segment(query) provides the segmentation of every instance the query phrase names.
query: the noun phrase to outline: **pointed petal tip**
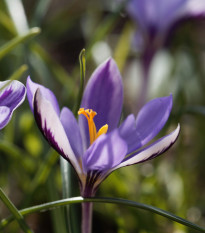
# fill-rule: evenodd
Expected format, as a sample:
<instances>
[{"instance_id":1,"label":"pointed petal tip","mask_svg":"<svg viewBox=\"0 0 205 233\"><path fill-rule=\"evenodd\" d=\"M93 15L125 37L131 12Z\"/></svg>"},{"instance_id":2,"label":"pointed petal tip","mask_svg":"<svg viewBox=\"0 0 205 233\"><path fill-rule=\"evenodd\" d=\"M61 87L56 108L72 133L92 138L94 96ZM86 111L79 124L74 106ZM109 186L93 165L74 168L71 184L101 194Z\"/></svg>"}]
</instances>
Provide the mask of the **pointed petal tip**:
<instances>
[{"instance_id":1,"label":"pointed petal tip","mask_svg":"<svg viewBox=\"0 0 205 233\"><path fill-rule=\"evenodd\" d=\"M109 132L117 127L120 119L123 100L123 87L121 75L119 70L115 62L111 57L98 66L93 73L87 84L82 98L81 107L85 108L92 109L97 112L97 116L95 118L95 123L98 131L103 125L108 124L109 126ZM87 123L88 122L84 121L80 116L79 121L82 126L83 132L86 136L87 139L88 132Z\"/></svg>"},{"instance_id":2,"label":"pointed petal tip","mask_svg":"<svg viewBox=\"0 0 205 233\"><path fill-rule=\"evenodd\" d=\"M29 75L26 80L26 84L27 90L32 82L33 84L33 81L31 79L30 75Z\"/></svg>"},{"instance_id":3,"label":"pointed petal tip","mask_svg":"<svg viewBox=\"0 0 205 233\"><path fill-rule=\"evenodd\" d=\"M124 161L116 167L109 172L111 172L121 167L128 166L135 164L144 162L152 159L162 154L166 151L175 143L178 138L180 131L180 124L178 124L176 129L169 134L159 139L155 142L141 150L130 156L124 159Z\"/></svg>"},{"instance_id":4,"label":"pointed petal tip","mask_svg":"<svg viewBox=\"0 0 205 233\"><path fill-rule=\"evenodd\" d=\"M111 67L115 66L114 67L118 69L118 67L116 62L111 56L109 57L103 62L102 62L100 66L104 66L107 67L108 71Z\"/></svg>"},{"instance_id":5,"label":"pointed petal tip","mask_svg":"<svg viewBox=\"0 0 205 233\"><path fill-rule=\"evenodd\" d=\"M36 83L31 80L30 75L29 77L28 75L26 84L27 88L27 98L29 102L30 107L33 113L33 99L36 92L37 88L40 88L41 92L41 93L53 106L58 115L60 114L60 110L57 99L56 98L53 92L49 89L40 84Z\"/></svg>"},{"instance_id":6,"label":"pointed petal tip","mask_svg":"<svg viewBox=\"0 0 205 233\"><path fill-rule=\"evenodd\" d=\"M170 95L162 97L161 97L158 99L167 100L167 102L171 103L172 105L173 100L173 96L171 92Z\"/></svg>"}]
</instances>

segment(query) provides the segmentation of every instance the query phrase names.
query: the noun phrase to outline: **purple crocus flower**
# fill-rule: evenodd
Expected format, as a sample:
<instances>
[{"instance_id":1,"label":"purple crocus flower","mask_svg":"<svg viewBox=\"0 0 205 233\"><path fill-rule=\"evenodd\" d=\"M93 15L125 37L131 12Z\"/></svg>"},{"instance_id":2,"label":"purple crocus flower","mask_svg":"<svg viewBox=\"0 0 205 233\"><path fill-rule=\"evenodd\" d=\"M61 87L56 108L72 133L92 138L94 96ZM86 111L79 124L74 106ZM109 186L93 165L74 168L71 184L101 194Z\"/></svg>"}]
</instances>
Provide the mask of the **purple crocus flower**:
<instances>
[{"instance_id":1,"label":"purple crocus flower","mask_svg":"<svg viewBox=\"0 0 205 233\"><path fill-rule=\"evenodd\" d=\"M28 100L35 117L38 126L46 139L54 149L72 165L78 175L81 191L81 195L85 197L94 196L99 184L113 171L119 168L147 161L160 155L173 145L178 136L180 127L178 126L173 132L166 136L159 139L153 143L146 146L144 146L157 135L164 125L169 117L172 106L172 96L157 98L147 103L140 111L136 119L132 113L119 125L123 101L123 88L121 76L117 66L113 59L109 59L100 65L93 73L85 89L80 108L78 122L72 113L66 106L60 111L58 103L53 93L48 89L38 84L31 81L29 76L27 80L27 92Z\"/></svg>"},{"instance_id":2,"label":"purple crocus flower","mask_svg":"<svg viewBox=\"0 0 205 233\"><path fill-rule=\"evenodd\" d=\"M144 45L144 49L149 48L150 56L160 47L162 46L173 25L180 22L181 20L200 17L205 17L205 1L197 0L136 0L130 0L127 4L127 10L129 14L135 22L139 25L140 33L138 31L136 34L136 41L143 41ZM138 40L142 36L144 40Z\"/></svg>"},{"instance_id":3,"label":"purple crocus flower","mask_svg":"<svg viewBox=\"0 0 205 233\"><path fill-rule=\"evenodd\" d=\"M138 27L133 39L134 45L141 54L141 59L143 74L141 93L139 94L138 103L138 108L144 105L147 97L147 91L148 87L150 66L155 55L170 39L171 33L176 26L183 22L187 19L197 19L205 16L205 1L201 0L128 0L126 3L126 9L128 13ZM122 0L115 0L119 2L122 2Z\"/></svg>"},{"instance_id":4,"label":"purple crocus flower","mask_svg":"<svg viewBox=\"0 0 205 233\"><path fill-rule=\"evenodd\" d=\"M4 128L7 125L11 118L14 110L24 101L26 93L26 89L24 85L20 82L15 80L11 81L4 81L0 82L0 129Z\"/></svg>"}]
</instances>

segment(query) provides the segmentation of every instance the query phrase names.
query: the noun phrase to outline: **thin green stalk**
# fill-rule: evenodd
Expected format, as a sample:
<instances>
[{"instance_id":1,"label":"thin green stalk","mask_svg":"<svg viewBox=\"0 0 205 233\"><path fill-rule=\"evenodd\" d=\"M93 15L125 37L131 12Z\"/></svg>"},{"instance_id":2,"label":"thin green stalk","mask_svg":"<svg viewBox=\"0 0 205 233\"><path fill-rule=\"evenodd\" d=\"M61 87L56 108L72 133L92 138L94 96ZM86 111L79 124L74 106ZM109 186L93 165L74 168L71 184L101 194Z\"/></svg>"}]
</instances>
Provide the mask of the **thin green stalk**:
<instances>
[{"instance_id":1,"label":"thin green stalk","mask_svg":"<svg viewBox=\"0 0 205 233\"><path fill-rule=\"evenodd\" d=\"M59 156L52 148L51 151L50 149L46 155L45 161L42 162L39 168L36 172L36 174L34 178L31 182L29 188L29 192L32 193L34 192L36 188L45 183L48 178L49 175L52 169L52 168L59 158Z\"/></svg>"},{"instance_id":2,"label":"thin green stalk","mask_svg":"<svg viewBox=\"0 0 205 233\"><path fill-rule=\"evenodd\" d=\"M69 198L71 195L71 180L70 176L71 176L70 168L70 164L64 158L60 156L61 174L62 178L63 196L65 198ZM72 228L71 223L72 225L71 216L70 206L65 206L64 212L65 214L65 218L69 221L66 221L67 225L66 225L68 232L72 233Z\"/></svg>"},{"instance_id":3,"label":"thin green stalk","mask_svg":"<svg viewBox=\"0 0 205 233\"><path fill-rule=\"evenodd\" d=\"M1 47L0 48L0 59L1 59L14 48L20 44L39 34L40 32L40 28L36 27L35 27L31 29L24 35L15 37L15 38L11 40Z\"/></svg>"},{"instance_id":4,"label":"thin green stalk","mask_svg":"<svg viewBox=\"0 0 205 233\"><path fill-rule=\"evenodd\" d=\"M73 174L71 165L61 156L60 158L61 172L62 176L62 180L63 184L62 183L63 191L63 198L71 198L71 197L76 195L76 188L78 191L78 181L76 181L76 177L74 176L77 174ZM70 233L76 233L80 232L80 221L79 212L77 206L72 206L69 205L65 206L65 216L67 224L67 231Z\"/></svg>"},{"instance_id":5,"label":"thin green stalk","mask_svg":"<svg viewBox=\"0 0 205 233\"><path fill-rule=\"evenodd\" d=\"M24 219L21 213L17 209L14 205L6 195L0 187L0 198L2 201L7 207L13 215L13 218L17 220L22 230L26 233L31 233L33 232L28 226L24 220Z\"/></svg>"},{"instance_id":6,"label":"thin green stalk","mask_svg":"<svg viewBox=\"0 0 205 233\"><path fill-rule=\"evenodd\" d=\"M66 88L68 95L67 93L67 98L69 98L73 95L72 94L76 92L76 88L74 84L75 84L73 79L62 66L57 63L50 55L40 44L36 43L33 43L29 45L30 52L31 51L35 56L35 60L36 58L39 63L39 61L45 65L45 67L49 67L49 69L54 76L55 79Z\"/></svg>"},{"instance_id":7,"label":"thin green stalk","mask_svg":"<svg viewBox=\"0 0 205 233\"><path fill-rule=\"evenodd\" d=\"M28 66L25 64L21 66L9 77L9 80L16 80L20 79L21 76L28 70Z\"/></svg>"},{"instance_id":8,"label":"thin green stalk","mask_svg":"<svg viewBox=\"0 0 205 233\"><path fill-rule=\"evenodd\" d=\"M76 117L77 115L77 113L79 109L83 93L84 87L85 78L86 68L85 50L86 49L83 49L80 54L79 56L80 70L80 88L78 94L77 100L75 105L74 108L73 112Z\"/></svg>"},{"instance_id":9,"label":"thin green stalk","mask_svg":"<svg viewBox=\"0 0 205 233\"><path fill-rule=\"evenodd\" d=\"M22 35L23 34L29 30L29 28L25 12L24 7L22 1L23 0L5 0L6 5L11 18L18 34L18 35ZM17 11L18 13L18 14L16 13Z\"/></svg>"},{"instance_id":10,"label":"thin green stalk","mask_svg":"<svg viewBox=\"0 0 205 233\"><path fill-rule=\"evenodd\" d=\"M0 140L0 151L5 153L7 155L13 160L17 161L21 161L20 165L28 172L30 171L32 166L33 166L34 161L31 157L26 151L22 149L10 142L6 140ZM26 157L26 161L24 158L22 161L22 154Z\"/></svg>"},{"instance_id":11,"label":"thin green stalk","mask_svg":"<svg viewBox=\"0 0 205 233\"><path fill-rule=\"evenodd\" d=\"M115 204L119 204L137 208L140 209L146 210L151 212L162 216L186 226L199 231L201 232L205 232L205 228L204 228L184 219L173 214L169 212L153 206L136 202L124 199L116 198L88 198L78 197L74 197L72 198L64 199L52 202L39 205L27 208L19 211L23 216L26 215L36 212L44 211L49 209L67 205L88 202L106 203ZM0 229L2 229L12 221L15 219L11 216L7 218L2 220L0 224Z\"/></svg>"},{"instance_id":12,"label":"thin green stalk","mask_svg":"<svg viewBox=\"0 0 205 233\"><path fill-rule=\"evenodd\" d=\"M52 220L52 228L54 233L68 233L66 223L66 221L64 217L64 212L62 208L58 208L54 210L50 212L50 213ZM48 200L50 201L55 200L59 198L59 194L55 183L55 174L54 169L53 169L50 174L47 180L46 184L48 195Z\"/></svg>"}]
</instances>

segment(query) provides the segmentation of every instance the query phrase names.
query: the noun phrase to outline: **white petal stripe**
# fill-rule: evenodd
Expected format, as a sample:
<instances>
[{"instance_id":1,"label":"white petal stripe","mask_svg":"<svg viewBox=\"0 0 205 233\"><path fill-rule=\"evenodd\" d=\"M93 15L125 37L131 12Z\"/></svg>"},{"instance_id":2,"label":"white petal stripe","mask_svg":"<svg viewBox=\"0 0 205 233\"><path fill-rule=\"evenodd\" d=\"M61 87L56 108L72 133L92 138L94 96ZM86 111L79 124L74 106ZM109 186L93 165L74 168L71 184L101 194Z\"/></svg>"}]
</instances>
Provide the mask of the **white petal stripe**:
<instances>
[{"instance_id":1,"label":"white petal stripe","mask_svg":"<svg viewBox=\"0 0 205 233\"><path fill-rule=\"evenodd\" d=\"M51 103L45 99L41 93L40 89L37 89L34 99L34 107L38 108L34 110L35 116L39 126L47 140L52 144L52 142L55 143L58 148L63 152L65 157L69 160L75 169L78 174L80 174L81 170L78 162L72 150L63 127L58 116ZM52 139L51 141L51 137L52 135ZM41 120L41 122L38 121Z\"/></svg>"},{"instance_id":2,"label":"white petal stripe","mask_svg":"<svg viewBox=\"0 0 205 233\"><path fill-rule=\"evenodd\" d=\"M145 161L157 156L161 154L169 148L176 140L179 134L180 130L180 125L178 124L177 128L171 133L163 138L158 140L158 142L154 143L151 145L146 149L140 152L139 152L135 155L133 155L129 160L129 158L120 164L116 167L112 169L112 171L121 167L127 166Z\"/></svg>"}]
</instances>

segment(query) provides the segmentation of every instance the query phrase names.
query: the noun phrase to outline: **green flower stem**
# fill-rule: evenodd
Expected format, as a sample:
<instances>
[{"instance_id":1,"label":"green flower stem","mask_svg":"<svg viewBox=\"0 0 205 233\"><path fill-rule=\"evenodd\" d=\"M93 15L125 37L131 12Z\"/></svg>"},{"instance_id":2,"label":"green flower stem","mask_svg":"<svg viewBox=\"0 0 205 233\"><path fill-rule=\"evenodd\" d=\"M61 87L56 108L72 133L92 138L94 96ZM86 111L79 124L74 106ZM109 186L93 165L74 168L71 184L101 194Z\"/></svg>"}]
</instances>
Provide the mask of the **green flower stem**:
<instances>
[{"instance_id":1,"label":"green flower stem","mask_svg":"<svg viewBox=\"0 0 205 233\"><path fill-rule=\"evenodd\" d=\"M132 201L124 199L116 198L88 198L78 197L74 197L72 198L64 199L39 205L27 208L19 211L23 216L26 215L36 212L45 211L54 208L71 204L81 203L88 202L109 203L114 204L119 204L137 208L149 211L153 213L157 214L172 220L186 226L199 231L201 232L205 232L205 228L202 227L188 221L184 219L166 211L152 206ZM14 220L14 218L15 217L11 216L7 218L2 220L0 224L0 229L4 228L7 224Z\"/></svg>"},{"instance_id":2,"label":"green flower stem","mask_svg":"<svg viewBox=\"0 0 205 233\"><path fill-rule=\"evenodd\" d=\"M11 40L7 43L1 47L0 48L0 59L1 59L14 48L20 44L39 34L40 32L40 28L36 27L35 27L31 29L24 35L15 37L15 38Z\"/></svg>"},{"instance_id":3,"label":"green flower stem","mask_svg":"<svg viewBox=\"0 0 205 233\"><path fill-rule=\"evenodd\" d=\"M25 233L31 233L33 232L28 226L25 222L21 213L17 209L14 205L9 199L0 187L0 198L10 211L13 215L13 219L16 219L18 222L20 226Z\"/></svg>"},{"instance_id":4,"label":"green flower stem","mask_svg":"<svg viewBox=\"0 0 205 233\"><path fill-rule=\"evenodd\" d=\"M61 174L62 176L63 198L70 198L71 196L71 174L70 167L71 165L61 156L60 156ZM71 211L70 206L65 206L65 217L67 220L67 228L69 233L73 232L72 231L72 228L71 223L72 225L71 215Z\"/></svg>"}]
</instances>

